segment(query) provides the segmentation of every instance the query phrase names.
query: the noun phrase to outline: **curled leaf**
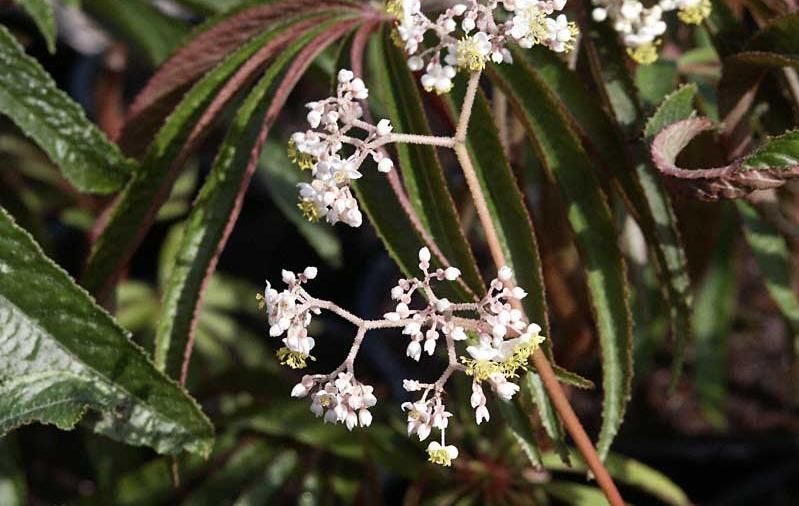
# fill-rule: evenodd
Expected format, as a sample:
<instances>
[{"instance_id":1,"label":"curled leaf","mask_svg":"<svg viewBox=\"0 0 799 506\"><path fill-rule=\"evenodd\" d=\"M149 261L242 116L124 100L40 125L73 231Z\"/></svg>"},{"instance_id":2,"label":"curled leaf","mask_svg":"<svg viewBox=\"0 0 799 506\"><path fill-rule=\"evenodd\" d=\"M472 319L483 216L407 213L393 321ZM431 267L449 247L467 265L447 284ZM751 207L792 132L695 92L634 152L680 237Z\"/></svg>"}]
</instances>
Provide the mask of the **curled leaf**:
<instances>
[{"instance_id":1,"label":"curled leaf","mask_svg":"<svg viewBox=\"0 0 799 506\"><path fill-rule=\"evenodd\" d=\"M753 153L722 167L694 170L681 168L676 165L676 158L687 145L702 132L716 129L714 122L705 117L694 117L673 124L663 129L655 138L651 147L652 159L658 169L676 189L702 200L734 199L741 198L753 191L781 187L788 180L799 176L799 131L791 131L777 137L771 138Z\"/></svg>"}]
</instances>

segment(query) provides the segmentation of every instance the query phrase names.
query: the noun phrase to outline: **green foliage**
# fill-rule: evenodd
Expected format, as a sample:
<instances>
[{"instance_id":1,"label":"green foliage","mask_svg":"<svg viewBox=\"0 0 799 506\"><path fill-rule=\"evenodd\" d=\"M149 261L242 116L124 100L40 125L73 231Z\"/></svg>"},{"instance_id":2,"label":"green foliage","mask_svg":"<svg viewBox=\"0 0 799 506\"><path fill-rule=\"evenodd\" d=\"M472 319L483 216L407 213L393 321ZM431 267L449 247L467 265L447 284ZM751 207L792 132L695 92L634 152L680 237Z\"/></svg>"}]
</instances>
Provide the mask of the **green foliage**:
<instances>
[{"instance_id":1,"label":"green foliage","mask_svg":"<svg viewBox=\"0 0 799 506\"><path fill-rule=\"evenodd\" d=\"M97 127L88 121L82 109L64 93L58 89L52 79L36 60L26 55L24 50L5 27L0 26L0 62L4 70L0 75L0 111L11 119L34 141L44 150L72 184L81 191L96 193L110 193L120 188L133 170L134 164L123 157L118 148L107 140Z\"/></svg>"},{"instance_id":2,"label":"green foliage","mask_svg":"<svg viewBox=\"0 0 799 506\"><path fill-rule=\"evenodd\" d=\"M601 455L606 455L622 421L631 390L632 368L631 358L632 318L628 303L624 261L616 241L616 233L605 197L601 192L592 164L562 111L533 68L522 61L513 66L498 66L493 69L492 76L515 104L542 161L558 182L563 197L569 206L568 217L585 265L588 287L592 294L592 307L597 318L603 359L603 422L598 448Z\"/></svg>"},{"instance_id":3,"label":"green foliage","mask_svg":"<svg viewBox=\"0 0 799 506\"><path fill-rule=\"evenodd\" d=\"M769 328L769 347L787 335L786 363L798 368L799 302L796 291L796 187L789 182L799 176L798 89L799 15L772 4L713 2L713 12L702 26L665 38L661 62L635 67L610 24L586 20L584 8L574 9L583 35L577 52L561 56L542 46L512 49L513 65L487 62L464 141L486 206L481 208L450 149L401 142L387 147L397 166L385 176L368 159L353 187L369 224L358 231L305 221L296 205L296 185L305 179L281 146L308 112L301 104L321 98L339 68L353 68L371 89L363 120L389 118L396 133L452 137L468 90L462 71L447 96L423 92L395 38L396 28L376 2L341 0L177 0L164 7L145 0L81 0L64 8L80 8L130 55L128 67L101 65L90 81L70 67L70 89L108 132L123 123L114 144L47 72L34 54L29 23L0 27L0 420L0 503L149 504L382 503L401 499L388 484L402 479L407 504L600 504L605 498L595 484L576 481L588 470L581 455L566 445L574 423L557 411L537 369L522 372L513 402L490 402L492 419L475 426L469 377L453 378L445 399L456 420L445 434L461 451L450 470L427 464L424 445L409 439L395 388L407 371L393 368L408 341L370 335L355 368L376 385L379 400L370 430L347 430L312 417L306 402L287 395L301 377L278 367L255 297L263 278L312 257L324 260L322 289L336 295L343 286L359 288L344 295L365 318L384 313L392 302L382 295L389 269L375 261L381 245L405 275L416 276L421 246L433 250L432 266L456 265L464 276L441 290L453 303L480 299L498 267L488 262L496 242L527 297L521 301L528 320L543 326L545 353L566 390L598 437L597 449L614 481L650 499L675 506L691 503L677 484L644 464L610 452L635 389L642 392L630 432L654 438L648 422L668 423L654 394L668 368L682 408L719 433L742 423L727 413L736 385L727 378L733 341L763 342L759 328ZM308 330L318 340L310 375L340 360L349 329L332 318L319 317ZM57 31L53 4L43 0L16 0L54 53ZM77 462L53 464L33 439L67 429ZM637 348L645 348L649 361L632 365L633 321ZM124 116L128 93L153 74ZM248 280L217 271L220 262ZM59 478L42 486L42 468ZM291 250L294 239L314 252ZM735 201L696 205L694 199ZM485 207L493 228L481 225ZM70 65L73 50L57 55ZM81 287L66 272L81 272ZM441 365L438 355L420 367ZM254 175L259 192L247 192Z\"/></svg>"},{"instance_id":4,"label":"green foliage","mask_svg":"<svg viewBox=\"0 0 799 506\"><path fill-rule=\"evenodd\" d=\"M45 40L50 53L54 54L57 34L57 30L55 18L52 5L48 0L14 0L31 16Z\"/></svg>"},{"instance_id":5,"label":"green foliage","mask_svg":"<svg viewBox=\"0 0 799 506\"><path fill-rule=\"evenodd\" d=\"M44 255L28 234L14 224L3 209L0 213L0 252L2 256L0 280L0 319L3 323L0 393L0 433L5 434L10 430L35 420L53 424L62 429L72 429L89 408L100 415L89 423L97 432L133 445L147 445L163 453L178 453L184 449L204 455L209 453L213 438L213 429L196 404L176 385L158 372L142 350L129 340L128 334L58 267Z\"/></svg>"}]
</instances>

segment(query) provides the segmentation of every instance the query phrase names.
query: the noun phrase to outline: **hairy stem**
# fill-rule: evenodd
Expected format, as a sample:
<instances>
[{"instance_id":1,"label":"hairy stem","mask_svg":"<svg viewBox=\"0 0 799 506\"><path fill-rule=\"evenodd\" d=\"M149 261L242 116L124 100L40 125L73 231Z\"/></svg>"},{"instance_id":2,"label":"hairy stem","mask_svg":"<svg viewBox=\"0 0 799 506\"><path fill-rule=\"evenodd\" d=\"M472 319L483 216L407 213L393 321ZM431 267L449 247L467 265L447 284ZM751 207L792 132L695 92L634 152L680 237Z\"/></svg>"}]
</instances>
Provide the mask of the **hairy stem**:
<instances>
[{"instance_id":1,"label":"hairy stem","mask_svg":"<svg viewBox=\"0 0 799 506\"><path fill-rule=\"evenodd\" d=\"M612 506L624 506L624 502L610 475L597 454L596 450L572 408L545 354L539 349L532 355L532 362L541 378L547 391L567 430L574 441L586 464L595 477L598 484ZM465 143L469 120L478 88L480 72L471 74L456 133L454 150L462 169L474 202L492 256L497 268L508 265L506 260L497 231L489 213L487 202L480 185ZM516 309L523 310L519 301L511 300Z\"/></svg>"}]
</instances>

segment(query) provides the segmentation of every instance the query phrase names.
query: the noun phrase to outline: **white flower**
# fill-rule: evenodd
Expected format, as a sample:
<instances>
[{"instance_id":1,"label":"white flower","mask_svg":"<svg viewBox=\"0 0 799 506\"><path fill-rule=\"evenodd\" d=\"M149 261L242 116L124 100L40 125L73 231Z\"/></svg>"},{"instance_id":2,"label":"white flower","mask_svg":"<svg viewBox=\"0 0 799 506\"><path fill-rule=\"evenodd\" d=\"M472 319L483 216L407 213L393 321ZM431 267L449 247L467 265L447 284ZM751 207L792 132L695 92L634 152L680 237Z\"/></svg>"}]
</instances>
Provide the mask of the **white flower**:
<instances>
[{"instance_id":1,"label":"white flower","mask_svg":"<svg viewBox=\"0 0 799 506\"><path fill-rule=\"evenodd\" d=\"M431 255L430 250L426 247L422 247L419 251L418 257L420 262L423 263L429 263L431 259Z\"/></svg>"},{"instance_id":2,"label":"white flower","mask_svg":"<svg viewBox=\"0 0 799 506\"><path fill-rule=\"evenodd\" d=\"M502 399L508 401L519 391L520 387L512 382L507 381L504 375L498 373L494 373L489 378L492 388L497 395Z\"/></svg>"},{"instance_id":3,"label":"white flower","mask_svg":"<svg viewBox=\"0 0 799 506\"><path fill-rule=\"evenodd\" d=\"M444 272L445 278L450 281L454 281L458 279L461 275L461 271L458 269L454 267L448 267Z\"/></svg>"},{"instance_id":4,"label":"white flower","mask_svg":"<svg viewBox=\"0 0 799 506\"><path fill-rule=\"evenodd\" d=\"M408 345L406 351L406 355L414 360L418 362L420 360L422 349L421 344L417 341L411 341Z\"/></svg>"},{"instance_id":5,"label":"white flower","mask_svg":"<svg viewBox=\"0 0 799 506\"><path fill-rule=\"evenodd\" d=\"M376 129L378 136L387 136L392 132L393 128L389 119L383 119L377 124Z\"/></svg>"},{"instance_id":6,"label":"white flower","mask_svg":"<svg viewBox=\"0 0 799 506\"><path fill-rule=\"evenodd\" d=\"M316 278L318 273L318 269L315 267L311 266L304 268L306 269L302 272L306 279L312 280Z\"/></svg>"},{"instance_id":7,"label":"white flower","mask_svg":"<svg viewBox=\"0 0 799 506\"><path fill-rule=\"evenodd\" d=\"M504 266L499 269L498 274L498 279L503 282L511 280L512 276L513 276L513 272L509 267L505 266Z\"/></svg>"},{"instance_id":8,"label":"white flower","mask_svg":"<svg viewBox=\"0 0 799 506\"><path fill-rule=\"evenodd\" d=\"M452 89L453 85L452 80L456 74L455 68L449 65L443 66L438 63L432 63L427 66L426 72L421 79L421 83L424 89L429 92L434 91L438 94L448 93Z\"/></svg>"},{"instance_id":9,"label":"white flower","mask_svg":"<svg viewBox=\"0 0 799 506\"><path fill-rule=\"evenodd\" d=\"M404 379L403 382L403 387L406 391L411 392L418 391L422 389L420 382L417 380L412 380Z\"/></svg>"},{"instance_id":10,"label":"white flower","mask_svg":"<svg viewBox=\"0 0 799 506\"><path fill-rule=\"evenodd\" d=\"M438 404L434 407L433 411L431 421L432 419L432 426L440 430L445 430L448 426L448 420L452 415L452 413L448 412L443 404Z\"/></svg>"},{"instance_id":11,"label":"white flower","mask_svg":"<svg viewBox=\"0 0 799 506\"><path fill-rule=\"evenodd\" d=\"M431 413L429 405L423 401L419 401L414 403L404 402L401 407L403 411L408 411L407 422L408 436L416 434L420 441L425 440L430 434L432 429L431 420Z\"/></svg>"},{"instance_id":12,"label":"white flower","mask_svg":"<svg viewBox=\"0 0 799 506\"><path fill-rule=\"evenodd\" d=\"M451 461L457 458L459 453L457 448L452 445L442 445L436 441L432 441L429 445L427 449L430 461L437 464L447 467L451 466Z\"/></svg>"}]
</instances>

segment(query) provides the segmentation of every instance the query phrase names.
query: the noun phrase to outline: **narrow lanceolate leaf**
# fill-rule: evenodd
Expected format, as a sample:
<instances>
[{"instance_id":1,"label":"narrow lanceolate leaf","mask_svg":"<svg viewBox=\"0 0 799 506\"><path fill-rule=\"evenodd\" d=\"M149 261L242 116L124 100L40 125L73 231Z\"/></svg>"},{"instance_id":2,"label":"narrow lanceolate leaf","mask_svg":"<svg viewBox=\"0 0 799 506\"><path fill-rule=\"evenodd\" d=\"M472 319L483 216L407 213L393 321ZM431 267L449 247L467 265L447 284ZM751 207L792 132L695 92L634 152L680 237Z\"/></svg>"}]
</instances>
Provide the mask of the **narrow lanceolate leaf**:
<instances>
[{"instance_id":1,"label":"narrow lanceolate leaf","mask_svg":"<svg viewBox=\"0 0 799 506\"><path fill-rule=\"evenodd\" d=\"M662 174L676 190L702 200L734 199L741 198L754 191L779 187L785 184L788 180L799 177L799 131L793 131L769 139L753 153L724 166L715 168L690 170L681 168L676 165L676 159L680 152L700 133L717 129L713 121L703 117L694 117L673 124L662 130L655 138L651 147L651 154L653 161Z\"/></svg>"},{"instance_id":2,"label":"narrow lanceolate leaf","mask_svg":"<svg viewBox=\"0 0 799 506\"><path fill-rule=\"evenodd\" d=\"M138 155L143 154L149 140L177 104L181 101L181 97L192 85L237 50L275 24L301 14L317 14L332 8L351 8L352 4L342 1L292 0L266 2L214 18L199 28L197 34L163 64L136 98L128 112L128 117L119 141L126 152Z\"/></svg>"},{"instance_id":3,"label":"narrow lanceolate leaf","mask_svg":"<svg viewBox=\"0 0 799 506\"><path fill-rule=\"evenodd\" d=\"M18 4L30 15L39 30L45 39L49 52L54 54L57 33L57 29L52 5L49 0L13 0Z\"/></svg>"},{"instance_id":4,"label":"narrow lanceolate leaf","mask_svg":"<svg viewBox=\"0 0 799 506\"><path fill-rule=\"evenodd\" d=\"M291 90L318 53L353 26L354 20L343 21L335 19L321 24L288 46L272 64L240 108L214 162L214 166L194 205L183 232L183 236L164 296L156 342L155 364L172 376L185 380L196 319L203 290L239 214L244 194L260 157L260 149L272 124L283 106Z\"/></svg>"},{"instance_id":5,"label":"narrow lanceolate leaf","mask_svg":"<svg viewBox=\"0 0 799 506\"><path fill-rule=\"evenodd\" d=\"M452 197L449 192L445 176L434 146L399 144L397 148L400 169L412 204L419 215L423 225L447 259L462 271L464 280L475 293L483 293L485 288L473 255L463 232ZM376 42L370 49L378 52L370 57L383 63L371 66L372 87L384 102L395 132L431 135L415 79L409 70L403 54L390 40L386 30L382 39L376 38Z\"/></svg>"},{"instance_id":6,"label":"narrow lanceolate leaf","mask_svg":"<svg viewBox=\"0 0 799 506\"><path fill-rule=\"evenodd\" d=\"M167 197L182 165L180 157L186 153L184 142L203 113L203 109L213 100L217 92L236 70L257 52L270 48L275 52L282 48L294 35L280 27L261 34L239 49L201 80L189 91L158 133L140 167L120 197L110 218L94 246L83 277L84 285L102 300L108 292L118 274L140 243L153 221L159 208ZM306 30L309 25L306 19Z\"/></svg>"},{"instance_id":7,"label":"narrow lanceolate leaf","mask_svg":"<svg viewBox=\"0 0 799 506\"><path fill-rule=\"evenodd\" d=\"M6 115L19 126L21 130L40 146L59 167L67 179L79 190L94 193L110 193L120 188L132 172L134 164L123 157L118 148L105 137L86 117L81 107L60 90L38 62L25 54L24 50L5 27L0 26L0 91L0 114Z\"/></svg>"},{"instance_id":8,"label":"narrow lanceolate leaf","mask_svg":"<svg viewBox=\"0 0 799 506\"><path fill-rule=\"evenodd\" d=\"M674 344L671 385L675 386L681 374L685 357L685 348L691 339L693 298L691 283L688 273L686 257L676 225L677 221L670 199L654 167L648 163L641 163L637 168L639 179L646 195L654 220L654 234L657 239L656 256L659 276L664 287L671 321L672 337ZM664 127L677 121L689 118L693 113L693 102L697 89L694 84L683 86L666 97L646 124L644 130L644 142L651 142L652 138Z\"/></svg>"},{"instance_id":9,"label":"narrow lanceolate leaf","mask_svg":"<svg viewBox=\"0 0 799 506\"><path fill-rule=\"evenodd\" d=\"M739 213L743 221L745 238L756 260L767 290L789 324L795 339L799 340L799 300L792 286L791 257L787 243L776 228L758 214L757 210L750 203L740 200L736 202Z\"/></svg>"},{"instance_id":10,"label":"narrow lanceolate leaf","mask_svg":"<svg viewBox=\"0 0 799 506\"><path fill-rule=\"evenodd\" d=\"M691 503L684 491L670 479L658 471L638 461L612 453L606 458L605 465L612 478L619 482L636 488L647 493L665 503L674 506L687 506ZM564 465L556 455L549 453L543 455L544 466L549 470L561 472L580 473L589 471L578 452L571 449L570 453L573 464L569 466Z\"/></svg>"},{"instance_id":11,"label":"narrow lanceolate leaf","mask_svg":"<svg viewBox=\"0 0 799 506\"><path fill-rule=\"evenodd\" d=\"M150 446L159 452L175 454L185 450L205 455L210 451L213 440L213 428L194 401L175 383L157 371L142 349L131 341L128 334L55 264L47 258L28 234L15 225L7 213L0 209L0 437L18 426L37 421L54 424L63 429L71 429L89 409L97 414L89 419L95 431L129 444Z\"/></svg>"},{"instance_id":12,"label":"narrow lanceolate leaf","mask_svg":"<svg viewBox=\"0 0 799 506\"><path fill-rule=\"evenodd\" d=\"M598 446L599 455L606 455L622 421L631 386L632 319L628 303L628 294L623 257L617 242L617 233L591 161L554 96L526 62L521 61L511 66L491 66L490 73L495 81L506 93L514 105L514 109L524 123L540 159L554 176L568 207L568 216L584 265L602 350L603 376L603 420Z\"/></svg>"},{"instance_id":13,"label":"narrow lanceolate leaf","mask_svg":"<svg viewBox=\"0 0 799 506\"><path fill-rule=\"evenodd\" d=\"M703 281L697 292L697 300L693 323L696 343L695 348L695 365L694 369L695 383L701 409L706 420L716 427L722 429L726 424L726 400L727 388L726 383L727 343L736 313L737 293L737 281L734 252L738 231L734 210L729 203L724 202L720 204L722 210L712 257Z\"/></svg>"},{"instance_id":14,"label":"narrow lanceolate leaf","mask_svg":"<svg viewBox=\"0 0 799 506\"><path fill-rule=\"evenodd\" d=\"M515 52L513 57L528 60L533 70L559 99L571 118L573 127L580 136L589 155L602 162L602 176L608 178L623 200L628 211L640 227L650 251L660 283L668 302L672 335L680 350L689 341L692 298L685 255L670 198L660 182L656 171L649 162L634 164L633 160L646 159L646 147L640 142L626 149L618 125L614 124L593 92L589 91L578 74L570 70L565 63L550 51L543 48L532 48L531 50ZM616 40L607 40L608 34L597 34L597 39L587 46L588 52L596 49L598 62L591 59L591 64L613 61L611 66L600 66L605 75L612 74L613 78L602 81L614 110L614 114L630 136L640 121L627 115L640 112L635 87L622 62L616 62L611 52L618 48ZM688 116L691 111L690 103L695 93L695 86L688 85L667 99L650 125L665 125ZM682 353L675 353L674 378L678 378L682 362ZM678 106L688 100L688 113Z\"/></svg>"}]
</instances>

